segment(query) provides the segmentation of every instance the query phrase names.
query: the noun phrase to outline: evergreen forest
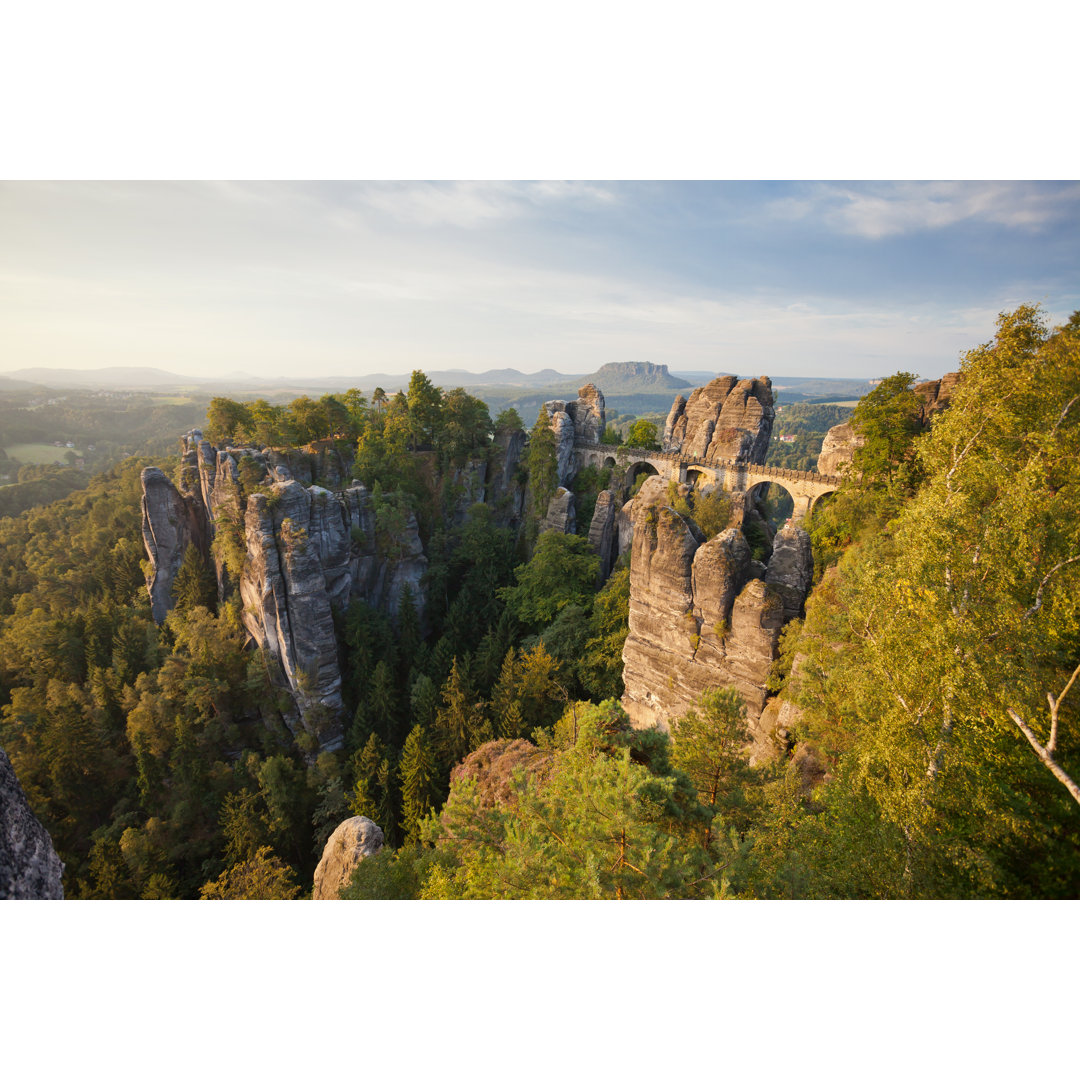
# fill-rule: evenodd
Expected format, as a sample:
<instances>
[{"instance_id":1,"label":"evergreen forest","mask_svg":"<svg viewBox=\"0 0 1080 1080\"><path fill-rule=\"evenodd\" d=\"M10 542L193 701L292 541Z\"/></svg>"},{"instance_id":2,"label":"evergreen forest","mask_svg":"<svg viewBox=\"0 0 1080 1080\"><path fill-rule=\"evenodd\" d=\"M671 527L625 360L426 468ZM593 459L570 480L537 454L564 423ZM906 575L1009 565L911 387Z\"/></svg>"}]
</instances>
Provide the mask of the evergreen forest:
<instances>
[{"instance_id":1,"label":"evergreen forest","mask_svg":"<svg viewBox=\"0 0 1080 1080\"><path fill-rule=\"evenodd\" d=\"M81 899L305 898L328 836L350 815L368 817L382 828L386 847L360 864L342 896L353 899L550 898L943 899L1068 898L1080 895L1080 312L1057 328L1027 305L1001 315L995 339L966 353L950 406L923 423L909 371L884 379L854 407L787 405L773 432L795 434L768 462L810 469L828 426L848 421L864 440L841 487L808 518L815 582L802 617L786 626L768 688L796 708L799 720L769 761L749 764L747 723L739 694L719 684L665 732L634 729L620 704L631 578L627 551L604 582L588 536L594 504L615 479L611 470L584 469L576 476L577 528L567 533L540 529L556 487L554 438L544 412L535 423L414 372L406 393L332 394L278 405L213 398L203 428L211 441L287 447L333 445L373 496L380 549L390 557L411 513L428 559L423 619L408 597L396 618L356 600L336 616L347 721L344 749L325 751L286 723L291 700L262 653L248 645L238 594L220 596L212 563L189 547L164 624L151 620L139 474L149 464L177 477L177 453L130 456L83 480L85 486L1 508L0 527L0 743L64 865L64 895ZM482 502L459 514L463 469L495 456L498 437L530 434L517 476L526 493L521 516ZM635 417L602 433L614 447L655 445L656 423ZM516 741L498 799L483 768L482 749L494 740ZM727 526L726 515L705 499L676 506L710 536ZM227 566L244 558L223 528L213 552Z\"/></svg>"}]
</instances>

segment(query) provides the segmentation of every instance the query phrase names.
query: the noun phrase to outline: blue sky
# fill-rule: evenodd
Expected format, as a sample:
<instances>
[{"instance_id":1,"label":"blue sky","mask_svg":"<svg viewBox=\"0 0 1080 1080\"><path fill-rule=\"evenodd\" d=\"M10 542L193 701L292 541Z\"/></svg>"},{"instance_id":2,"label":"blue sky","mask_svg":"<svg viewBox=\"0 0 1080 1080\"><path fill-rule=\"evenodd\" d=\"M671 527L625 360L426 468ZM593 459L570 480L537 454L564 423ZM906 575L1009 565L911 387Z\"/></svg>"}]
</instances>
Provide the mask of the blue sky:
<instances>
[{"instance_id":1,"label":"blue sky","mask_svg":"<svg viewBox=\"0 0 1080 1080\"><path fill-rule=\"evenodd\" d=\"M1080 306L1080 184L1072 182L832 182L118 183L0 183L0 372L27 367L155 366L202 376L230 373L333 375L501 367L587 372L613 360L649 360L682 370L871 378L905 368L929 378L955 368L962 352L992 337L996 313L1024 302L1041 303L1056 322Z\"/></svg>"}]
</instances>

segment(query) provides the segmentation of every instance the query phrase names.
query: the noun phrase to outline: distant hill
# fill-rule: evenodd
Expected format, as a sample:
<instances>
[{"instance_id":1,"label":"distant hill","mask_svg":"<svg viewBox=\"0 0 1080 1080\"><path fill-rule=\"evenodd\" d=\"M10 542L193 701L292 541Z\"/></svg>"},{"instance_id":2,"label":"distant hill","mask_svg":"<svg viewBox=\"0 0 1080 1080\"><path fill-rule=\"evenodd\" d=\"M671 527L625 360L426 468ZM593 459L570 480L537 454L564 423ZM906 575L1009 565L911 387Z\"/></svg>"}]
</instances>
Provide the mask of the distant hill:
<instances>
[{"instance_id":1,"label":"distant hill","mask_svg":"<svg viewBox=\"0 0 1080 1080\"><path fill-rule=\"evenodd\" d=\"M283 402L307 393L315 396L356 387L369 394L378 385L391 394L408 386L409 374L380 373L311 377L300 374L272 378L231 371L213 379L146 367L114 367L85 370L36 367L10 372L0 378L11 381L8 390L23 389L17 380L25 380L41 388L62 388L168 392L181 390L247 398L262 396ZM667 365L644 362L612 362L589 374L570 374L547 369L529 374L508 367L475 373L459 369L426 372L433 382L444 389L463 386L492 405L516 401L531 409L532 402L576 396L578 388L590 381L599 387L607 399L622 399L623 409L653 408L653 402L666 395L669 404L676 394L704 384L724 373L699 371L672 373ZM807 377L774 377L773 389L779 403L857 399L871 389L869 381Z\"/></svg>"},{"instance_id":2,"label":"distant hill","mask_svg":"<svg viewBox=\"0 0 1080 1080\"><path fill-rule=\"evenodd\" d=\"M604 365L593 374L582 378L579 386L589 381L598 386L605 394L622 395L637 393L651 393L667 390L680 390L696 385L669 373L668 365L659 365L647 362L615 362Z\"/></svg>"}]
</instances>

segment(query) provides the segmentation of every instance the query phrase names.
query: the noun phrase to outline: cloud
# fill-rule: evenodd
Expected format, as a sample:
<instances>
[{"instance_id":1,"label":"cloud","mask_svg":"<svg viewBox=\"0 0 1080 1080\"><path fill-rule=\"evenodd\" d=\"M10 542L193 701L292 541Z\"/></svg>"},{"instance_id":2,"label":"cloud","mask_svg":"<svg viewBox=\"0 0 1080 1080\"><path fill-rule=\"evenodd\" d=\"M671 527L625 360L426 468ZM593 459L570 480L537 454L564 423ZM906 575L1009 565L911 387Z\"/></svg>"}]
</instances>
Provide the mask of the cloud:
<instances>
[{"instance_id":1,"label":"cloud","mask_svg":"<svg viewBox=\"0 0 1080 1080\"><path fill-rule=\"evenodd\" d=\"M1080 184L1059 185L994 182L904 182L853 186L829 184L816 185L804 194L773 200L768 209L778 220L793 221L817 218L834 231L874 240L908 233L945 228L966 221L989 223L1015 229L1038 231L1067 214L1075 215L1080 201Z\"/></svg>"},{"instance_id":2,"label":"cloud","mask_svg":"<svg viewBox=\"0 0 1080 1080\"><path fill-rule=\"evenodd\" d=\"M466 229L476 228L511 219L548 211L556 204L574 204L589 207L617 202L617 195L611 187L587 182L545 181L523 183L458 181L447 183L432 182L376 183L358 185L353 197L354 206L388 216L404 223L424 227L444 225Z\"/></svg>"}]
</instances>

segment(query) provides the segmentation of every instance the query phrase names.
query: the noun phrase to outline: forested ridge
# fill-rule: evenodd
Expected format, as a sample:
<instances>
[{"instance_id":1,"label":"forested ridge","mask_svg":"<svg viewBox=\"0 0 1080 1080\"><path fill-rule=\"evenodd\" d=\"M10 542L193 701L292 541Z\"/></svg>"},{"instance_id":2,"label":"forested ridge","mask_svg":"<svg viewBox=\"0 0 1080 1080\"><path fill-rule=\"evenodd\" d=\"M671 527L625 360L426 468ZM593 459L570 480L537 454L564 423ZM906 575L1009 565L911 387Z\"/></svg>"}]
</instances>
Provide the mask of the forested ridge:
<instances>
[{"instance_id":1,"label":"forested ridge","mask_svg":"<svg viewBox=\"0 0 1080 1080\"><path fill-rule=\"evenodd\" d=\"M338 620L349 725L344 750L325 753L285 724L290 703L259 652L247 648L235 595L219 602L210 568L193 554L176 580L176 606L160 628L151 620L140 531L140 470L149 463L175 473L174 460L131 459L61 501L0 520L0 742L65 865L65 895L88 898L298 897L307 894L325 840L341 820L358 813L380 824L388 846L358 866L348 897L737 897L846 898L1069 897L1080 891L1080 806L1066 785L1080 775L1080 686L1070 680L1080 662L1080 315L1053 331L1031 307L1001 317L997 339L965 357L950 407L925 424L908 373L897 373L861 401L849 422L865 438L842 489L810 518L817 584L802 619L787 628L769 686L798 710L798 720L774 761L750 767L740 698L718 687L676 725L676 736L632 729L619 703L630 584L626 556L600 589L597 560L584 535L538 531L553 486L551 430L538 420L521 468L529 493L520 523L481 503L452 525L458 470L492 452L491 435L523 427L511 410L495 418L464 390L441 391L417 371L406 394L299 399L288 407L214 399L208 418L212 436L287 445L323 439L348 448L353 474L373 491L387 538L404 511L415 512L428 561L424 624L407 603L397 621L355 600ZM515 763L497 800L476 768L450 775L464 757L495 740L515 740ZM611 476L585 469L576 479L581 534Z\"/></svg>"}]
</instances>

